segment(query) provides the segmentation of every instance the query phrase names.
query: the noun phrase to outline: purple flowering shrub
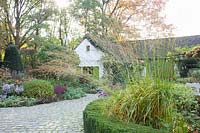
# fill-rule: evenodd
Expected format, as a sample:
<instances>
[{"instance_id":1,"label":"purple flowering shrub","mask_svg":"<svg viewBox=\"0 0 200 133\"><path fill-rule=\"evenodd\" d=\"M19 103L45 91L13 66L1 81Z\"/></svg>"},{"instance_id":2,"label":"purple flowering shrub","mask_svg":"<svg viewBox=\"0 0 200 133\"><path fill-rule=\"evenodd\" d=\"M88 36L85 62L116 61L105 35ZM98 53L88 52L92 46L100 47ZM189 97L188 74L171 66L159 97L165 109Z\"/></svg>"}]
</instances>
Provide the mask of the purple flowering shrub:
<instances>
[{"instance_id":1,"label":"purple flowering shrub","mask_svg":"<svg viewBox=\"0 0 200 133\"><path fill-rule=\"evenodd\" d=\"M64 93L67 89L67 87L66 86L56 85L54 88L54 93L58 96L62 94L64 94Z\"/></svg>"}]
</instances>

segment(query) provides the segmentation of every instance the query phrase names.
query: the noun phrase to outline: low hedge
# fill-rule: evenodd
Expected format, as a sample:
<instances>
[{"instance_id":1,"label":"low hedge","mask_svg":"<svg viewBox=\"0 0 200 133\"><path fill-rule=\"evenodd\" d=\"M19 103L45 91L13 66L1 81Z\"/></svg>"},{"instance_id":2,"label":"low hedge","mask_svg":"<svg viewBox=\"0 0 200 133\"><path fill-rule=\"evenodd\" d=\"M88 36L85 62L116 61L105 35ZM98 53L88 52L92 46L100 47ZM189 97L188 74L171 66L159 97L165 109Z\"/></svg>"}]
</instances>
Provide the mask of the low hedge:
<instances>
[{"instance_id":1,"label":"low hedge","mask_svg":"<svg viewBox=\"0 0 200 133\"><path fill-rule=\"evenodd\" d=\"M87 133L167 133L167 131L160 130L154 129L150 127L140 125L136 124L130 123L129 124L123 123L115 119L110 118L104 115L103 114L103 102L105 102L101 99L93 102L88 105L87 106L83 113L84 125L84 132Z\"/></svg>"}]
</instances>

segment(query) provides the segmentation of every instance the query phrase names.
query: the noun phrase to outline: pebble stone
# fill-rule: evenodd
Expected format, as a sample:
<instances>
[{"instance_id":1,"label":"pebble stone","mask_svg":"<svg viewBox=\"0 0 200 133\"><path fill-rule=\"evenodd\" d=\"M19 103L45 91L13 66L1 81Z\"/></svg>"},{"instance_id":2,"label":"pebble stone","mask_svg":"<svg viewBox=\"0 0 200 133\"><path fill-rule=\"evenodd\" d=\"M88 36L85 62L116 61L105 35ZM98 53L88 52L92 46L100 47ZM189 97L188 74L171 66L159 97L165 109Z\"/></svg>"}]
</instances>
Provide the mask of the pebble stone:
<instances>
[{"instance_id":1,"label":"pebble stone","mask_svg":"<svg viewBox=\"0 0 200 133\"><path fill-rule=\"evenodd\" d=\"M29 107L5 108L0 108L0 133L82 133L84 132L83 127L83 111L88 103L97 99L99 97L95 94L87 94L87 96L79 99L72 100L68 100L57 102L52 103L33 106Z\"/></svg>"}]
</instances>

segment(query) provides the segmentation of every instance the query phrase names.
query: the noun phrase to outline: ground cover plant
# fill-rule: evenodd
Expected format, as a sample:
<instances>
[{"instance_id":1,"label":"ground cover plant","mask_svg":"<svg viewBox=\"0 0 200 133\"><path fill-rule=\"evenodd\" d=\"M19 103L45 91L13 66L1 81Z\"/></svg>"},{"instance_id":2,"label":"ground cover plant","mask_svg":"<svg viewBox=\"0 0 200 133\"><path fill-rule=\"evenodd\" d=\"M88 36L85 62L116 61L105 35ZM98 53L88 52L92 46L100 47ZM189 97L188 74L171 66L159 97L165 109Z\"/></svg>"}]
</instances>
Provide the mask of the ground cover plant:
<instances>
[{"instance_id":1,"label":"ground cover plant","mask_svg":"<svg viewBox=\"0 0 200 133\"><path fill-rule=\"evenodd\" d=\"M7 98L1 99L0 97L0 107L16 107L27 106L31 106L36 104L37 102L38 101L34 98L30 98L18 96L10 96Z\"/></svg>"},{"instance_id":2,"label":"ground cover plant","mask_svg":"<svg viewBox=\"0 0 200 133\"><path fill-rule=\"evenodd\" d=\"M173 93L174 100L176 107L177 111L182 114L186 122L187 122L191 129L195 129L200 127L200 104L198 102L198 97L195 96L193 91L192 88L189 87L183 84L175 84L172 91Z\"/></svg>"},{"instance_id":3,"label":"ground cover plant","mask_svg":"<svg viewBox=\"0 0 200 133\"><path fill-rule=\"evenodd\" d=\"M77 99L83 97L87 95L85 94L87 93L83 92L82 88L78 88L74 89L75 88L69 88L68 91L64 92L63 97L65 100Z\"/></svg>"}]
</instances>

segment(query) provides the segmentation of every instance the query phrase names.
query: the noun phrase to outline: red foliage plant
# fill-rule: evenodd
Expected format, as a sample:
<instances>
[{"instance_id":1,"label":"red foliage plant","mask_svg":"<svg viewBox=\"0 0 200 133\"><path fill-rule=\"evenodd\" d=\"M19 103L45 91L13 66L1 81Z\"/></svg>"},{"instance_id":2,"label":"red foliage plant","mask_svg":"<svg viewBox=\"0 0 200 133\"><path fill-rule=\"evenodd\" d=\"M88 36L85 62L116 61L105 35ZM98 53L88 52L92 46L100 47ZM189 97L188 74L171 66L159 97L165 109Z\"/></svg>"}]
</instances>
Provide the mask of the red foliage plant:
<instances>
[{"instance_id":1,"label":"red foliage plant","mask_svg":"<svg viewBox=\"0 0 200 133\"><path fill-rule=\"evenodd\" d=\"M56 85L54 88L54 92L56 95L60 95L64 93L67 89L67 87L66 86Z\"/></svg>"}]
</instances>

